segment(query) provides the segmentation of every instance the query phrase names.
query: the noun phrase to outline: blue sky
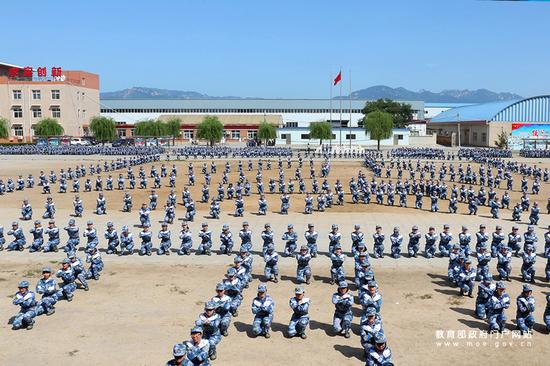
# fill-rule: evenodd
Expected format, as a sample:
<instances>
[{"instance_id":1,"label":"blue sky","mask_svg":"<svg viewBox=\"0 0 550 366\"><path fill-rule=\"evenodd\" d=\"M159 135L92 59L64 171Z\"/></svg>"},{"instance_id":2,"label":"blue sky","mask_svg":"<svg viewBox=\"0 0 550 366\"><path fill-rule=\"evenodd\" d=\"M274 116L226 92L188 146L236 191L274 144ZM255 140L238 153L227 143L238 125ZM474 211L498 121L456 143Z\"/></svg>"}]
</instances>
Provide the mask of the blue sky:
<instances>
[{"instance_id":1,"label":"blue sky","mask_svg":"<svg viewBox=\"0 0 550 366\"><path fill-rule=\"evenodd\" d=\"M0 50L0 60L24 66L60 66L66 69L81 69L101 74L101 91L111 91L134 86L141 86L196 91L215 96L225 95L293 98L326 98L329 93L329 77L335 75L341 65L345 92L349 87L348 70L352 70L352 90L380 84L436 91L453 88L486 88L497 91L510 91L526 96L550 93L550 2L503 2L462 0L328 1L322 0L234 1L224 0L137 1L115 0L73 1L57 0L52 4L46 1L27 0L19 5L5 5L0 17L4 33Z\"/></svg>"}]
</instances>

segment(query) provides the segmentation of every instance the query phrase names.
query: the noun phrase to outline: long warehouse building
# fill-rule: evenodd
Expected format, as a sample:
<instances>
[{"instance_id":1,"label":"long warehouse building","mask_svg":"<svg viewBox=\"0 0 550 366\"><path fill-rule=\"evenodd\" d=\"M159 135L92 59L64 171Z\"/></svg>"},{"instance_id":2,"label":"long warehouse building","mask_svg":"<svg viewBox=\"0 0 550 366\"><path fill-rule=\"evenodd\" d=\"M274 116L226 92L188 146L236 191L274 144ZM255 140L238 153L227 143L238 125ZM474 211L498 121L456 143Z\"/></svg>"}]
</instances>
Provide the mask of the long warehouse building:
<instances>
[{"instance_id":1,"label":"long warehouse building","mask_svg":"<svg viewBox=\"0 0 550 366\"><path fill-rule=\"evenodd\" d=\"M196 127L206 115L217 116L224 125L226 141L242 141L256 138L259 124L264 121L272 124L280 128L307 128L311 122L320 121L331 121L335 129L361 127L363 116L362 111L368 100L352 100L350 109L350 100L341 100L341 110L339 100L317 99L189 99L166 100L146 99L101 99L101 114L113 118L117 124L117 132L119 136L132 136L134 124L140 121L148 119L157 119L166 120L175 116L182 120L182 136L184 140L194 139L196 132ZM420 101L405 101L401 103L410 104L414 112L414 119L424 119L424 103Z\"/></svg>"}]
</instances>

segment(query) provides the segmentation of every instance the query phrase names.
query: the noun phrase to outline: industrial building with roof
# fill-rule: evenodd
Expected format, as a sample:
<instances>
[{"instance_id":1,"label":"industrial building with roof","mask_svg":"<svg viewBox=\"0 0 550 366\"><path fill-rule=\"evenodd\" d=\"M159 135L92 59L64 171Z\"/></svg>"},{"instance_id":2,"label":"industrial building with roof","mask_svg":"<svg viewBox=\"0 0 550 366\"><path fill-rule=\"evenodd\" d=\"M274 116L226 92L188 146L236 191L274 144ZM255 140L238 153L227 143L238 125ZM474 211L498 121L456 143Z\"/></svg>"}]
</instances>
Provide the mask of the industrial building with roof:
<instances>
[{"instance_id":1,"label":"industrial building with roof","mask_svg":"<svg viewBox=\"0 0 550 366\"><path fill-rule=\"evenodd\" d=\"M193 140L196 133L196 127L205 116L217 116L224 126L224 141L243 141L256 138L259 124L264 121L272 124L279 128L279 141L284 140L290 143L302 143L302 134L299 130L308 127L311 122L320 121L332 121L334 131L341 129L346 130L361 127L363 117L362 111L368 101L362 100L298 99L174 99L168 100L146 99L101 99L101 114L113 118L117 124L117 132L119 136L133 136L134 123L148 119L157 119L164 120L174 117L179 118L182 122L182 134L183 140ZM412 107L415 119L424 119L424 103L420 101L403 101ZM355 144L359 143L359 135L355 133L343 133L343 137ZM341 142L340 132L334 141ZM281 134L287 137L280 138Z\"/></svg>"},{"instance_id":2,"label":"industrial building with roof","mask_svg":"<svg viewBox=\"0 0 550 366\"><path fill-rule=\"evenodd\" d=\"M523 148L550 148L550 95L532 97L519 100L503 101L471 105L446 110L429 120L427 124L428 131L432 131L438 133L438 143L455 146L493 146L501 134L507 135L509 147L515 150Z\"/></svg>"}]
</instances>

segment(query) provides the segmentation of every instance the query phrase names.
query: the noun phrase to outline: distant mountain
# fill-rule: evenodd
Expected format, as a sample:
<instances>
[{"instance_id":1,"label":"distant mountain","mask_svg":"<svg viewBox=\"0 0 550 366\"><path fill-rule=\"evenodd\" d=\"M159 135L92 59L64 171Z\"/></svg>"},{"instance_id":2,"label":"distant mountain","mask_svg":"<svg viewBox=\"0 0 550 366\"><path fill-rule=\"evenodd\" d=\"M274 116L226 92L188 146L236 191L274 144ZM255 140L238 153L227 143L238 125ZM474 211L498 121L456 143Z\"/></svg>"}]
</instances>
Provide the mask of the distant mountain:
<instances>
[{"instance_id":1,"label":"distant mountain","mask_svg":"<svg viewBox=\"0 0 550 366\"><path fill-rule=\"evenodd\" d=\"M132 88L111 92L103 92L99 95L101 99L241 99L243 98L230 96L222 97L214 97L196 92L192 91L185 91L161 89L142 87L132 87Z\"/></svg>"},{"instance_id":2,"label":"distant mountain","mask_svg":"<svg viewBox=\"0 0 550 366\"><path fill-rule=\"evenodd\" d=\"M470 90L460 90L450 89L437 93L426 90L421 90L417 92L406 89L402 87L394 88L382 85L359 90L352 92L352 99L369 100L384 98L395 100L416 100L428 102L459 103L479 103L508 100L521 99L522 97L516 94L504 92L499 94L486 89ZM185 91L161 89L142 87L132 87L132 88L111 92L102 92L100 96L103 99L263 99L261 98L246 98L231 96L217 97L208 95L193 91ZM342 98L348 98L348 96Z\"/></svg>"},{"instance_id":3,"label":"distant mountain","mask_svg":"<svg viewBox=\"0 0 550 366\"><path fill-rule=\"evenodd\" d=\"M431 102L480 103L519 99L523 98L519 95L506 92L498 93L486 89L470 90L460 90L454 89L444 90L438 93L433 92L426 90L421 90L417 92L406 89L402 87L393 88L381 85L359 90L352 92L352 99L364 99L368 100L373 99L386 98L396 100L420 100L426 102Z\"/></svg>"}]
</instances>

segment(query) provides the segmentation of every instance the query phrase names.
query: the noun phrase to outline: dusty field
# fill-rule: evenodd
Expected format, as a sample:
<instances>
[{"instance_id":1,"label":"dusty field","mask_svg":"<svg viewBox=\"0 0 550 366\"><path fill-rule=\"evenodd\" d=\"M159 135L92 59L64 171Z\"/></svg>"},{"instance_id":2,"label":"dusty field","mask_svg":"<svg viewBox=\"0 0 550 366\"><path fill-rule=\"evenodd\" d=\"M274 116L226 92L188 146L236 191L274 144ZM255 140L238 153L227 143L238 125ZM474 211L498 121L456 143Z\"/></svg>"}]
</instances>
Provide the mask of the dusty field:
<instances>
[{"instance_id":1,"label":"dusty field","mask_svg":"<svg viewBox=\"0 0 550 366\"><path fill-rule=\"evenodd\" d=\"M213 288L232 261L228 256L121 257L104 255L105 269L99 282L92 282L90 292L78 291L72 303L58 302L56 315L38 317L33 331L12 331L7 319L17 311L11 301L17 282L24 277L35 286L41 266L55 266L64 254L1 252L0 260L0 313L4 319L0 324L0 365L60 364L103 365L159 365L169 359L172 345L185 339L204 302L214 294ZM467 354L469 363L546 365L550 353L550 341L541 321L549 285L543 282L545 259L539 257L534 295L537 301L535 334L528 340L511 339L489 340L487 345L469 346L464 339L457 340L459 331L485 331L488 325L474 317L475 299L457 297L458 290L449 286L445 279L447 264L446 259L404 258L397 260L387 258L371 260L383 297L382 313L385 331L397 365L440 365L444 362L461 362ZM254 261L255 280L246 292L237 318L233 320L229 336L219 344L217 365L256 365L268 358L269 364L278 365L294 362L304 365L359 365L364 363L358 332L359 305L355 305L354 334L350 339L332 335L331 327L333 307L330 298L334 288L328 283L330 260L323 255L313 261L314 282L306 288L306 293L312 300L310 332L307 340L283 338L290 315L288 301L294 289L295 260L283 257L280 262L282 282L268 285L268 291L277 303L271 340L249 338L252 321L250 306L258 283L263 277L263 260L255 254ZM448 222L456 238L462 224L467 224L473 233L480 222L486 223L490 231L498 222L507 233L512 225L509 212L502 211L503 220L491 220L485 207L478 217L446 214L447 203L441 203L442 213L369 205L336 207L322 214L303 215L303 196L293 195L291 202L291 213L287 216L278 215L280 203L278 195L269 198L269 214L266 218L249 213L257 209L257 194L246 199L245 218L252 225L254 250L261 249L260 232L265 222L270 222L276 234L276 245L280 252L284 245L280 238L288 223L294 223L301 239L307 223L314 222L320 234L318 243L323 253L328 248L327 234L332 223L338 223L342 232L344 250L350 250L349 234L355 222L361 224L371 251L374 225L381 223L387 236L395 225L400 226L404 235L416 223L424 234L431 224L439 229ZM92 218L101 233L108 220L114 221L118 231L123 224L138 224L137 209L130 214L121 212L123 192L106 192L109 216L97 216L90 213L95 206L96 192L82 193L86 215L76 221L82 230L87 219ZM37 177L40 170L66 168L85 158L23 158L11 157L0 160L0 174L3 178L31 172ZM36 217L41 214L45 196L35 189L2 196L0 222L6 229L13 219L19 217L21 200L27 196L33 205ZM222 217L219 221L205 219L207 206L197 202L198 214L191 227L195 240L201 221L210 221L215 249L219 247L218 236L223 223L228 223L236 235L243 219L232 217L234 203L226 201L222 205ZM349 177L361 169L360 162L335 162L329 180L340 178L346 190ZM520 260L513 259L513 281L508 288L514 303L507 312L510 329L515 329L515 299L520 290L519 274ZM72 194L54 194L58 224L64 227L72 210ZM454 331L458 345L438 346L437 330ZM178 204L186 181L187 162L178 162ZM146 200L147 191L137 189L132 192L135 207ZM548 215L542 214L538 229L540 251L545 226L549 224ZM164 214L161 209L152 215L153 233L157 232ZM220 179L223 162L218 162L218 174L212 179L211 196ZM346 271L350 280L353 273L353 260L350 256L346 262ZM171 227L174 246L180 246L176 238L179 222ZM169 189L165 187L159 192L159 207L164 202ZM539 202L545 202L550 190L548 185L544 185ZM194 167L198 183L202 182L200 164L197 160ZM200 199L200 183L192 189L194 200ZM181 205L175 210L178 219L185 213ZM274 169L264 175L264 184L275 173ZM229 180L236 181L236 163ZM303 175L309 176L308 164L304 164ZM294 169L285 170L287 179L294 173ZM252 184L255 171L246 173ZM27 233L31 224L27 222L24 226ZM490 263L493 274L497 263ZM133 227L134 236L140 230ZM459 213L467 209L461 205ZM99 246L106 246L104 238Z\"/></svg>"}]
</instances>

